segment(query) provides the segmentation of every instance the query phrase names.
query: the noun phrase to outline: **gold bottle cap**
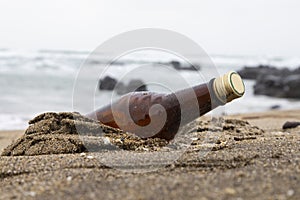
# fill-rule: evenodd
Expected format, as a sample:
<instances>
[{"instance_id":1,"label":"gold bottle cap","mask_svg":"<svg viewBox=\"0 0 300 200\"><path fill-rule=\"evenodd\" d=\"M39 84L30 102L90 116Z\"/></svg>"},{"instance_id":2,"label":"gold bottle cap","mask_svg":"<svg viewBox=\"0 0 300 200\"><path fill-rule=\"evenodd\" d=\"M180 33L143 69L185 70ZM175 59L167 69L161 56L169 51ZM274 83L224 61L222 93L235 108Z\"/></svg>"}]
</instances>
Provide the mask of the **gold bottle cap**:
<instances>
[{"instance_id":1,"label":"gold bottle cap","mask_svg":"<svg viewBox=\"0 0 300 200\"><path fill-rule=\"evenodd\" d=\"M219 99L220 100L225 103L232 101L232 100L237 98L242 97L245 91L245 87L242 78L236 72L232 71L230 71L224 75L215 79L214 84L213 84L216 95Z\"/></svg>"}]
</instances>

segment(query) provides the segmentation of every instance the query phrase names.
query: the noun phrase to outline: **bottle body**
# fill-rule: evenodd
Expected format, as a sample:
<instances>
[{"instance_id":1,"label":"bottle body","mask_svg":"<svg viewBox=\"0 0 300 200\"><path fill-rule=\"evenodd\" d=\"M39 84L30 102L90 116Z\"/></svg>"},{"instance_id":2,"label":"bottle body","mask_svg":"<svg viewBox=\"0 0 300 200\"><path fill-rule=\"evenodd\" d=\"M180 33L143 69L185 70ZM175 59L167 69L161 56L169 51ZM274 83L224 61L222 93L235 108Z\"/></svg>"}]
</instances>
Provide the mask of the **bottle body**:
<instances>
[{"instance_id":1,"label":"bottle body","mask_svg":"<svg viewBox=\"0 0 300 200\"><path fill-rule=\"evenodd\" d=\"M136 92L130 93L122 97L118 101L97 110L87 115L87 117L97 120L104 124L112 127L121 129L125 131L134 133L139 136L144 138L151 137L156 137L171 140L174 138L180 127L188 123L210 111L217 106L226 104L221 100L215 88L215 79L213 79L208 83L199 85L172 93L168 94L161 94L149 92Z\"/></svg>"}]
</instances>

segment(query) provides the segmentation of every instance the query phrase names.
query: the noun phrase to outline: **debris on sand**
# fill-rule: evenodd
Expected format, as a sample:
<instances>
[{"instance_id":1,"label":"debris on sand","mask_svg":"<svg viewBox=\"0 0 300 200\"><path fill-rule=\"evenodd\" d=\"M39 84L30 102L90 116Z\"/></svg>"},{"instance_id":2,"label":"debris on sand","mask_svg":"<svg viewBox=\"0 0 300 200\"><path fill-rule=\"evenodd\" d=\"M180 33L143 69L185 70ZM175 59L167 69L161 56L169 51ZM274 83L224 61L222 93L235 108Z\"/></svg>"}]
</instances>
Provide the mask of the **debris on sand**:
<instances>
[{"instance_id":1,"label":"debris on sand","mask_svg":"<svg viewBox=\"0 0 300 200\"><path fill-rule=\"evenodd\" d=\"M285 122L282 128L285 129L295 128L299 126L300 124L300 122L292 122L288 121L286 122Z\"/></svg>"}]
</instances>

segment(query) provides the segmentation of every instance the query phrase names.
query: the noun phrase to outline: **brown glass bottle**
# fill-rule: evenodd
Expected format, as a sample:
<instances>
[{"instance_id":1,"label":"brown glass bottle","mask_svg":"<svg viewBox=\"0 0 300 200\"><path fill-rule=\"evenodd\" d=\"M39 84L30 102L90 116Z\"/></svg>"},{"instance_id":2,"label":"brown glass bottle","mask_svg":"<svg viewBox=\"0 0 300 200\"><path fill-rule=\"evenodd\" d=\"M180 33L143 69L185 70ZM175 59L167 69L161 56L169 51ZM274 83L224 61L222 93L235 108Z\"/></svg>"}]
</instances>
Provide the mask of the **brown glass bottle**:
<instances>
[{"instance_id":1,"label":"brown glass bottle","mask_svg":"<svg viewBox=\"0 0 300 200\"><path fill-rule=\"evenodd\" d=\"M88 117L99 121L104 124L115 128L119 128L125 131L134 133L139 136L144 138L149 137L156 137L168 140L172 140L178 131L179 127L188 123L217 107L231 101L236 98L243 96L244 92L244 85L242 79L237 73L232 71L222 76L212 80L208 83L199 85L169 94L161 94L149 92L136 92L130 93L122 97L117 101L86 115Z\"/></svg>"}]
</instances>

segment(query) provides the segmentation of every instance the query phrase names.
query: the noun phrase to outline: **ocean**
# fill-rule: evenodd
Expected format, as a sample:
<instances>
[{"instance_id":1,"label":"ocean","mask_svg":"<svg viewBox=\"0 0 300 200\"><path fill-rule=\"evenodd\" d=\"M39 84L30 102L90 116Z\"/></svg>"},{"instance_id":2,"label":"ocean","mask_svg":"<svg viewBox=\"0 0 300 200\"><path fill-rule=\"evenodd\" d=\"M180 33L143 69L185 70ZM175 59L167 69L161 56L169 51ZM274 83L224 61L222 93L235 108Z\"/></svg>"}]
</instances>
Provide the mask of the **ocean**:
<instances>
[{"instance_id":1,"label":"ocean","mask_svg":"<svg viewBox=\"0 0 300 200\"><path fill-rule=\"evenodd\" d=\"M185 80L189 85L193 85L205 82L203 78L203 68L198 72L187 70L171 70L161 66L178 58L172 56L148 52L145 52L128 55L111 64L108 69L105 64L105 56L100 55L96 58L91 58L90 52L70 51L52 51L46 50L24 51L9 49L0 49L0 130L10 130L25 129L28 125L28 120L41 113L48 112L78 111L84 114L94 108L110 103L111 99L119 98L119 95L113 95L111 91L102 91L98 90L98 82L94 77L102 77L108 75L126 83L133 79L138 79L150 84L148 87L149 91L166 92L186 87ZM262 96L253 96L253 89L254 81L245 80L246 92L243 98L241 98L225 106L225 114L232 114L265 111L276 105L280 106L280 109L300 109L300 101ZM266 56L242 56L212 55L210 57L219 75L231 70L238 70L245 66L255 66L260 64L271 65L278 67L286 67L295 68L300 66L300 58L296 57L285 58ZM89 69L85 75L81 73L83 68ZM94 105L89 105L91 101L86 98L95 99ZM86 92L91 90L94 91L93 96Z\"/></svg>"}]
</instances>

